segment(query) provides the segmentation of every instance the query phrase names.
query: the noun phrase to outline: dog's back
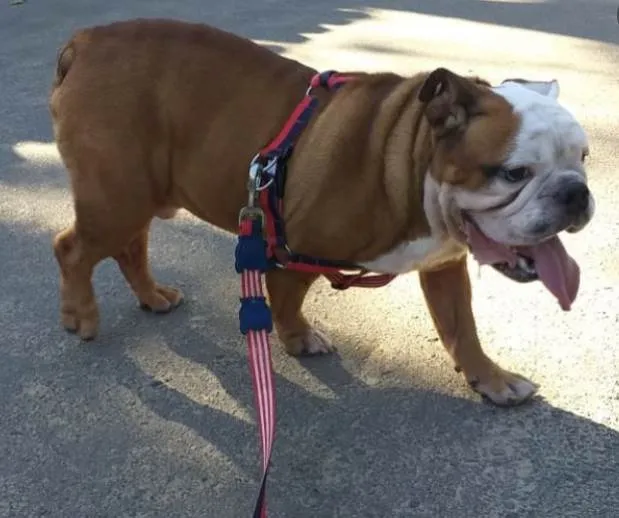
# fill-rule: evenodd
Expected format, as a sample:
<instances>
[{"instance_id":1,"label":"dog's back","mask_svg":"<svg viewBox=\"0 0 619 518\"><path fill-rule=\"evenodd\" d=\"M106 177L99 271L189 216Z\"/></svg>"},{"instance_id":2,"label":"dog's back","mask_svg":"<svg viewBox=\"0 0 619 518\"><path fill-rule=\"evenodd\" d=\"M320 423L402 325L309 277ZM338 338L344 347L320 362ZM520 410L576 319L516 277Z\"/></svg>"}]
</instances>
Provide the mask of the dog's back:
<instances>
[{"instance_id":1,"label":"dog's back","mask_svg":"<svg viewBox=\"0 0 619 518\"><path fill-rule=\"evenodd\" d=\"M166 20L134 20L80 30L60 50L50 101L50 106L57 145L71 175L73 192L76 197L92 196L81 191L96 187L101 195L114 200L115 206L122 206L118 197L124 193L133 200L143 200L144 214L170 215L171 206L203 206L185 198L187 189L206 197L209 192L200 192L203 185L213 192L243 192L247 165L256 150L277 132L302 94L313 71L297 62L284 58L248 40L209 26ZM228 213L230 218L214 224L226 227L235 222L237 207L233 203L229 211L213 210L214 214ZM86 179L86 171L99 168ZM212 203L219 204L222 198L213 197ZM132 214L136 209L135 202L130 204Z\"/></svg>"},{"instance_id":2,"label":"dog's back","mask_svg":"<svg viewBox=\"0 0 619 518\"><path fill-rule=\"evenodd\" d=\"M58 149L69 173L75 211L75 223L55 236L53 248L61 270L62 324L85 339L94 338L98 325L98 312L91 281L93 269L104 258L113 256L142 305L156 312L167 312L183 299L179 291L156 284L149 271L147 255L148 231L153 216L170 217L181 206L219 227L236 231L238 212L246 197L247 166L257 150L274 136L304 92L313 70L242 38L208 26L167 20L135 20L79 30L59 52L49 105Z\"/></svg>"}]
</instances>

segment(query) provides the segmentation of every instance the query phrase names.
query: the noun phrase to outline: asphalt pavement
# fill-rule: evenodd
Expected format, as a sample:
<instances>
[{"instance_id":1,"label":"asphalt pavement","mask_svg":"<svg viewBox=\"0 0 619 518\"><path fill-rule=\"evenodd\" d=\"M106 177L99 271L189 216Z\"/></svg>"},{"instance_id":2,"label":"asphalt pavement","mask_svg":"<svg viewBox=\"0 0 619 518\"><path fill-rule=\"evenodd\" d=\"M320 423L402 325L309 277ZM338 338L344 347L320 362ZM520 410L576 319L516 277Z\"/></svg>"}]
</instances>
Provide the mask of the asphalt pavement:
<instances>
[{"instance_id":1,"label":"asphalt pavement","mask_svg":"<svg viewBox=\"0 0 619 518\"><path fill-rule=\"evenodd\" d=\"M498 82L507 77L558 78L562 99L583 124L591 140L590 178L598 213L586 231L563 239L582 269L582 290L571 312L565 313L540 285L515 285L492 270L471 265L475 311L485 350L503 366L532 378L541 385L539 398L524 407L506 410L483 404L455 372L432 327L415 275L403 276L384 289L335 292L323 281L311 291L306 313L337 339L338 355L300 361L287 357L277 345L274 351L278 404L278 427L268 497L270 516L277 518L402 517L438 518L619 517L619 175L617 168L619 28L616 2L597 0L434 0L289 1L265 0L124 0L28 0L19 4L3 1L0 9L0 518L249 518L259 482L259 451L245 347L237 325L239 279L233 269L233 239L183 212L176 220L154 223L150 247L156 279L183 288L187 302L172 314L157 316L140 311L113 261L106 261L96 270L95 285L101 312L100 337L84 345L59 327L58 271L50 246L53 234L71 223L72 209L66 176L53 142L47 102L58 47L79 27L134 17L168 17L209 23L251 38L318 68L390 70L405 74L444 65Z\"/></svg>"}]
</instances>

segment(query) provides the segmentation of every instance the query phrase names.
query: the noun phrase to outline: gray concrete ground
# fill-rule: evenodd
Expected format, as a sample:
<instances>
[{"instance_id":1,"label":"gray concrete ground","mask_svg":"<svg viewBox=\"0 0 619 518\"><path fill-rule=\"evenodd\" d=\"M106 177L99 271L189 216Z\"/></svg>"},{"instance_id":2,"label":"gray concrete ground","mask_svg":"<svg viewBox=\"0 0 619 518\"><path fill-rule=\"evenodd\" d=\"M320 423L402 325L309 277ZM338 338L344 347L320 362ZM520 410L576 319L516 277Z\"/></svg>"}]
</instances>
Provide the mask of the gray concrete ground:
<instances>
[{"instance_id":1,"label":"gray concrete ground","mask_svg":"<svg viewBox=\"0 0 619 518\"><path fill-rule=\"evenodd\" d=\"M307 312L338 339L339 356L298 362L275 350L279 419L269 500L273 517L610 517L619 515L619 389L617 344L619 180L616 169L618 32L615 2L599 0L527 1L413 0L361 0L346 3L323 0L154 1L30 0L21 5L0 4L0 494L0 515L4 518L177 517L248 518L257 487L259 454L245 350L236 322L238 280L232 265L233 240L185 214L172 222L156 222L151 243L153 267L158 279L184 288L188 303L171 315L160 317L140 312L113 263L102 263L95 276L102 317L101 338L85 346L58 325L57 269L50 248L51 236L72 220L66 177L53 144L46 103L57 47L79 26L138 16L162 16L209 22L260 41L317 67L391 69L402 73L443 65L498 81L508 76L559 78L564 101L583 122L591 138L590 176L598 204L596 219L584 233L564 239L583 269L582 291L572 312L563 314L542 287L514 285L493 271L472 269L478 325L488 352L503 365L541 382L540 398L526 407L505 411L480 403L453 370L434 333L413 274L382 290L335 293L322 282L312 291Z\"/></svg>"}]
</instances>

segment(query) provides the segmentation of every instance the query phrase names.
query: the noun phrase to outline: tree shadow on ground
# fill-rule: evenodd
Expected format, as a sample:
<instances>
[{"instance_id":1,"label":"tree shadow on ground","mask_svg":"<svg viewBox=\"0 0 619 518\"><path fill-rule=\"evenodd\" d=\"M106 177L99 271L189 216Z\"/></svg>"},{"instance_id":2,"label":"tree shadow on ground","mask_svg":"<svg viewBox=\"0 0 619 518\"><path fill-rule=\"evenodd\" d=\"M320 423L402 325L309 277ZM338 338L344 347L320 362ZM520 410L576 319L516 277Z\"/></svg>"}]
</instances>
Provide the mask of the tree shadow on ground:
<instances>
[{"instance_id":1,"label":"tree shadow on ground","mask_svg":"<svg viewBox=\"0 0 619 518\"><path fill-rule=\"evenodd\" d=\"M250 38L272 42L274 50L281 50L281 45L304 42L307 36L370 17L375 10L390 10L459 19L507 27L521 28L615 44L619 41L619 28L616 17L617 4L606 0L560 0L532 2L502 2L471 0L437 0L432 2L417 0L362 0L336 4L327 0L308 2L275 2L247 0L227 3L219 9L199 0L187 0L181 3L160 2L151 0L135 0L130 3L84 0L77 4L71 0L56 0L53 10L39 2L30 2L18 7L12 7L7 3L0 5L0 26L3 36L3 53L0 57L0 67L4 72L0 110L3 120L3 140L13 143L23 140L49 140L51 128L41 126L41 116L47 118L46 97L50 89L57 49L78 29L85 26L138 17L168 17L211 24Z\"/></svg>"}]
</instances>

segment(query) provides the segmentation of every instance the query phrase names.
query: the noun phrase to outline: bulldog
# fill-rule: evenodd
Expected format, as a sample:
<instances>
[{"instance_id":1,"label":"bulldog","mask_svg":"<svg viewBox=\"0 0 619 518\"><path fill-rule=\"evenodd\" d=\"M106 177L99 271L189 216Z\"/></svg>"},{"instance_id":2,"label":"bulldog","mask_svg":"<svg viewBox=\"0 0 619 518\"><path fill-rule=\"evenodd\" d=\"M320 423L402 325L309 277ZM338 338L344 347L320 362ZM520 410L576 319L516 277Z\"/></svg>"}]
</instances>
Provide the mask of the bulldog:
<instances>
[{"instance_id":1,"label":"bulldog","mask_svg":"<svg viewBox=\"0 0 619 518\"><path fill-rule=\"evenodd\" d=\"M497 366L481 348L471 304L471 286L467 270L468 254L518 283L540 280L567 311L575 299L579 284L579 266L566 252L557 234L584 229L595 210L583 163L590 150L582 126L558 101L559 87L556 81L507 80L496 87L477 77L465 77L442 67L405 77L391 73L352 72L353 79L334 92L318 92L319 105L288 159L283 215L289 246L297 252L327 259L352 261L374 272L402 274L416 270L433 323L456 368L474 390L498 406L526 402L539 388L533 381ZM147 253L149 226L154 217L170 218L182 207L211 225L236 234L239 212L247 201L248 166L258 149L274 138L306 91L314 70L238 36L208 26L168 20L132 20L78 30L60 51L50 99L50 109L57 147L69 173L75 213L75 224L54 236L53 247L60 271L61 323L85 340L96 337L99 319L91 277L96 264L112 256L142 306L160 314L177 307L183 298L180 290L157 283L150 272ZM329 353L334 349L328 337L310 326L301 311L307 291L319 275L277 268L266 273L266 285L277 335L290 355Z\"/></svg>"}]
</instances>

